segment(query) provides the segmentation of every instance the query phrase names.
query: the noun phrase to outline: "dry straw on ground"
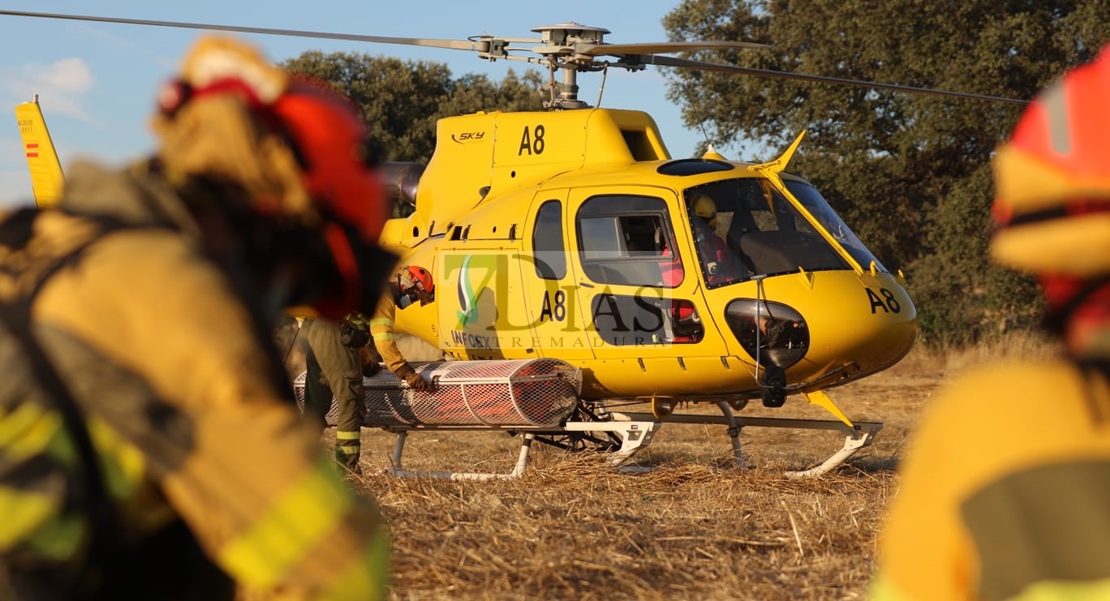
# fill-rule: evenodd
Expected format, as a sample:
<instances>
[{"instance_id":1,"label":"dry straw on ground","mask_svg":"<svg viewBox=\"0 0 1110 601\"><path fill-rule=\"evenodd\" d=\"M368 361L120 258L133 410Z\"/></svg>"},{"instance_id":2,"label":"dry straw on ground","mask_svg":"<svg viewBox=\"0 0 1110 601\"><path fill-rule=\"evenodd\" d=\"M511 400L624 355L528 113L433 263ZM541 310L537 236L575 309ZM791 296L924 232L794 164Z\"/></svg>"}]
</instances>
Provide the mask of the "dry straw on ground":
<instances>
[{"instance_id":1,"label":"dry straw on ground","mask_svg":"<svg viewBox=\"0 0 1110 601\"><path fill-rule=\"evenodd\" d=\"M637 461L660 468L638 476L615 473L594 453L573 454L537 446L531 468L520 480L467 482L371 475L351 483L379 503L393 536L393 601L453 599L501 601L548 600L831 600L864 598L872 570L876 538L884 508L897 490L896 464L903 445L930 396L947 376L982 362L1017 356L1045 356L1054 352L1041 338L1021 336L962 353L929 353L918 349L890 370L832 392L848 415L886 423L875 444L838 470L817 479L791 480L782 477L783 469L797 469L833 450L840 441L831 433L754 430L743 434L745 452L755 469L739 471L731 467L729 439L721 427L668 425ZM419 433L410 437L405 466L416 469L509 470L516 457L515 439L497 433ZM364 429L364 471L388 467L392 436ZM791 399L779 414L822 417L821 411ZM754 407L744 413L769 415L771 411Z\"/></svg>"},{"instance_id":2,"label":"dry straw on ground","mask_svg":"<svg viewBox=\"0 0 1110 601\"><path fill-rule=\"evenodd\" d=\"M739 471L731 466L728 436L721 427L668 425L636 460L660 468L644 475L617 474L596 454L573 454L536 445L530 470L517 481L463 482L375 475L363 478L357 485L379 501L392 532L394 551L394 600L457 599L486 600L858 599L865 598L882 512L897 488L895 469L899 453L927 401L947 375L998 357L1050 353L1039 338L1019 337L991 347L960 353L930 353L916 349L904 362L885 372L831 392L849 416L886 423L874 445L833 473L817 479L789 480L781 472L802 467L832 452L842 441L833 433L746 430L741 437L753 470ZM509 471L516 457L517 441L505 434L428 432L410 435L404 465L411 469ZM364 470L387 468L392 436L367 429L364 433ZM792 397L781 411L749 408L744 414L825 417L820 410Z\"/></svg>"}]
</instances>

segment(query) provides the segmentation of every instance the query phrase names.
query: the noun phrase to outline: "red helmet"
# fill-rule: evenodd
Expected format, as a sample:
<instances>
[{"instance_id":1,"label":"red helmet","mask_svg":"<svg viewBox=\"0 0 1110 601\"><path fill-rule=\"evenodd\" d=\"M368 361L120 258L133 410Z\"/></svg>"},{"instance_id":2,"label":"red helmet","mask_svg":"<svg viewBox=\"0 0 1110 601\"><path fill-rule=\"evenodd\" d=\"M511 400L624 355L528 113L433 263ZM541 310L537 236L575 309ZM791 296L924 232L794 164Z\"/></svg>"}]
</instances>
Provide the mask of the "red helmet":
<instances>
[{"instance_id":1,"label":"red helmet","mask_svg":"<svg viewBox=\"0 0 1110 601\"><path fill-rule=\"evenodd\" d=\"M292 82L287 91L274 102L273 109L291 139L301 161L307 189L326 220L325 235L342 281L338 292L315 302L314 306L323 315L333 317L355 310L369 310L374 306L392 259L376 245L388 213L383 184L373 166L374 158L365 124L353 105L322 85L301 80Z\"/></svg>"},{"instance_id":2,"label":"red helmet","mask_svg":"<svg viewBox=\"0 0 1110 601\"><path fill-rule=\"evenodd\" d=\"M1051 311L1069 304L1085 286L1082 282L1110 274L1110 138L1105 135L1110 127L1110 49L1108 45L1094 62L1072 70L1038 96L1021 117L1009 142L1000 147L994 160L996 196L992 210L999 228L992 241L992 254L1000 263L1040 276Z\"/></svg>"},{"instance_id":3,"label":"red helmet","mask_svg":"<svg viewBox=\"0 0 1110 601\"><path fill-rule=\"evenodd\" d=\"M411 265L405 268L408 276L419 289L430 294L434 293L434 281L430 272L424 268L419 266Z\"/></svg>"},{"instance_id":4,"label":"red helmet","mask_svg":"<svg viewBox=\"0 0 1110 601\"><path fill-rule=\"evenodd\" d=\"M273 104L273 110L292 140L301 161L308 191L322 210L355 229L365 241L376 243L387 216L384 188L373 163L375 158L369 139L369 131L357 110L350 102L320 84L304 80L294 80L286 91Z\"/></svg>"},{"instance_id":5,"label":"red helmet","mask_svg":"<svg viewBox=\"0 0 1110 601\"><path fill-rule=\"evenodd\" d=\"M1110 102L1110 49L1109 45L1093 63L1074 69L1039 95L1021 117L1009 142L1000 147L994 161L996 196L992 212L1001 228L993 243L993 254L1002 262L1017 268L1037 273L1061 273L1083 277L1110 272L1110 252L1098 252L1091 244L1105 244L1110 251L1110 216L1103 215L1110 206L1110 138L1104 134L1110 130L1110 112L1105 108Z\"/></svg>"}]
</instances>

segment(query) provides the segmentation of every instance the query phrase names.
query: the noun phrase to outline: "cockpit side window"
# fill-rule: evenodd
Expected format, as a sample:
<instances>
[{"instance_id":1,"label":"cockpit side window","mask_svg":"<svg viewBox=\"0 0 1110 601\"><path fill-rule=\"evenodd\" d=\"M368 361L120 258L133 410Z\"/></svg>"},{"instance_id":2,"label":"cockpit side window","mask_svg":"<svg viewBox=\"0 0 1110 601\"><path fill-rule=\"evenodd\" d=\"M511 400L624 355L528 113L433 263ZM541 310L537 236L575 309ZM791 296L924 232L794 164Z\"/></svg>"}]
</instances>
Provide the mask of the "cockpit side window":
<instances>
[{"instance_id":1,"label":"cockpit side window","mask_svg":"<svg viewBox=\"0 0 1110 601\"><path fill-rule=\"evenodd\" d=\"M642 196L605 195L589 198L579 210L576 221L580 257L586 277L595 283L674 288L683 281L682 263L675 250L674 237L668 216L666 204L662 199Z\"/></svg>"},{"instance_id":2,"label":"cockpit side window","mask_svg":"<svg viewBox=\"0 0 1110 601\"><path fill-rule=\"evenodd\" d=\"M774 275L793 272L847 269L850 265L806 218L766 180L755 178L743 178L715 182L685 190L685 197L699 262L708 286L713 288L763 275ZM828 209L829 219L840 220Z\"/></svg>"},{"instance_id":3,"label":"cockpit side window","mask_svg":"<svg viewBox=\"0 0 1110 601\"><path fill-rule=\"evenodd\" d=\"M868 269L873 262L879 271L888 271L865 246L862 242L834 211L816 189L803 182L787 181L786 186L791 192L838 242L864 269Z\"/></svg>"},{"instance_id":4,"label":"cockpit side window","mask_svg":"<svg viewBox=\"0 0 1110 601\"><path fill-rule=\"evenodd\" d=\"M565 277L567 270L566 252L563 235L562 212L561 202L557 200L544 201L537 213L532 242L535 269L538 277L550 280L561 280Z\"/></svg>"}]
</instances>

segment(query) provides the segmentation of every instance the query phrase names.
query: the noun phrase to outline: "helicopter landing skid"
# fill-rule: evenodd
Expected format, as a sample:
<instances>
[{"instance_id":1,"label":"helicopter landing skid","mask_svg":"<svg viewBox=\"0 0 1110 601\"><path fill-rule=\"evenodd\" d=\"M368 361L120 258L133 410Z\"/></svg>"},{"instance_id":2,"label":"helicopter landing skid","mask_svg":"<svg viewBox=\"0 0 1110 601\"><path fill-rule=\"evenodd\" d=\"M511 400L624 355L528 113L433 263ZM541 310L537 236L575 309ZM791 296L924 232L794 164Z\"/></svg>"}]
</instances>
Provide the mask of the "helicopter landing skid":
<instances>
[{"instance_id":1,"label":"helicopter landing skid","mask_svg":"<svg viewBox=\"0 0 1110 601\"><path fill-rule=\"evenodd\" d=\"M815 477L827 473L841 464L861 449L870 445L883 426L881 422L854 422L854 428L839 420L751 417L736 417L727 402L719 402L718 406L722 411L722 415L680 414L672 414L665 419L665 423L688 424L715 424L727 426L737 467L743 469L748 465L740 447L739 434L744 427L763 427L839 431L845 434L845 441L842 447L823 462L809 469L796 471L786 471L785 476L793 478ZM613 419L635 421L653 418L651 413L612 412Z\"/></svg>"},{"instance_id":2,"label":"helicopter landing skid","mask_svg":"<svg viewBox=\"0 0 1110 601\"><path fill-rule=\"evenodd\" d=\"M545 443L548 436L595 437L600 433L606 433L609 439L619 440L619 446L613 445L606 462L620 471L631 471L635 469L622 466L638 451L648 446L662 424L651 417L647 420L579 421L569 421L556 431L550 430L523 431L522 442L516 463L511 471L503 473L431 471L415 471L402 469L402 453L409 429L396 430L397 436L391 457L391 466L385 473L398 476L415 476L441 478L456 480L475 480L512 479L520 477L527 468L532 442L538 438ZM419 430L457 430L469 428L444 428L426 427ZM560 442L555 446L563 446Z\"/></svg>"},{"instance_id":3,"label":"helicopter landing skid","mask_svg":"<svg viewBox=\"0 0 1110 601\"><path fill-rule=\"evenodd\" d=\"M649 413L625 412L605 412L605 418L568 421L557 429L505 430L523 436L517 460L511 471L503 473L481 472L422 471L405 470L402 465L402 454L409 432L417 430L468 430L477 428L442 427L428 426L411 429L388 428L397 435L391 458L391 467L385 473L398 476L416 476L463 480L516 479L527 470L531 445L535 440L570 451L583 450L590 443L607 453L607 463L623 473L638 473L657 469L649 466L631 466L625 465L634 454L648 446L663 423ZM728 425L736 468L744 469L748 466L739 441L740 431L746 427L763 427L838 431L846 435L843 446L821 463L808 469L784 472L788 478L816 477L833 470L860 450L870 445L884 424L877 422L854 422L853 428L838 420L752 417L737 417L728 404L718 403L723 415L672 414L664 421L677 424Z\"/></svg>"}]
</instances>

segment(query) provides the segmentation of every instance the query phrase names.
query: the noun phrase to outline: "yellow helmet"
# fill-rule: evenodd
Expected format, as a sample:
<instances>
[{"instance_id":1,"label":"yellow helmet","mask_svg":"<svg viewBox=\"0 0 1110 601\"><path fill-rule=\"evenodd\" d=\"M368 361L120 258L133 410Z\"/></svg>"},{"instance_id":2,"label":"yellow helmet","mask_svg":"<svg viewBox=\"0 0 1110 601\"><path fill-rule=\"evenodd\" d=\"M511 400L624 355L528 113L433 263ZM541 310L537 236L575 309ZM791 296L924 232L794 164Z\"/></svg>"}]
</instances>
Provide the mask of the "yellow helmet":
<instances>
[{"instance_id":1,"label":"yellow helmet","mask_svg":"<svg viewBox=\"0 0 1110 601\"><path fill-rule=\"evenodd\" d=\"M717 208L714 201L708 196L704 194L699 194L694 199L692 206L694 215L702 218L706 220L710 228L716 229Z\"/></svg>"}]
</instances>

